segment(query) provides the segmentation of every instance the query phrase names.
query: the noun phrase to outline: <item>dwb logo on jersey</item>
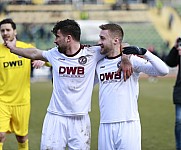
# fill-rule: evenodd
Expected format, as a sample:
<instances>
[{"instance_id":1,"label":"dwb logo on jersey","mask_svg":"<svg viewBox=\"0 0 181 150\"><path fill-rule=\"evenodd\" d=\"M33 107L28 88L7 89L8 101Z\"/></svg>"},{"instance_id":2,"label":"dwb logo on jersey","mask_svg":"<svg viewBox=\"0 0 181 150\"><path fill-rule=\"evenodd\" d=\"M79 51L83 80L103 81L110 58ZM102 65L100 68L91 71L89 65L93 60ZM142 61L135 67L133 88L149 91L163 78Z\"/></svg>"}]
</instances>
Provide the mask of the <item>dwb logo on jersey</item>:
<instances>
[{"instance_id":1,"label":"dwb logo on jersey","mask_svg":"<svg viewBox=\"0 0 181 150\"><path fill-rule=\"evenodd\" d=\"M3 64L4 68L8 68L9 67L10 68L22 66L23 64L22 60L19 60L15 61L3 62Z\"/></svg>"},{"instance_id":2,"label":"dwb logo on jersey","mask_svg":"<svg viewBox=\"0 0 181 150\"><path fill-rule=\"evenodd\" d=\"M80 66L74 67L68 67L60 66L59 68L59 72L60 76L67 77L71 77L80 78L84 77L84 67Z\"/></svg>"},{"instance_id":3,"label":"dwb logo on jersey","mask_svg":"<svg viewBox=\"0 0 181 150\"><path fill-rule=\"evenodd\" d=\"M100 79L103 84L113 82L120 82L121 78L121 73L113 72L110 72L106 73L100 74Z\"/></svg>"}]
</instances>

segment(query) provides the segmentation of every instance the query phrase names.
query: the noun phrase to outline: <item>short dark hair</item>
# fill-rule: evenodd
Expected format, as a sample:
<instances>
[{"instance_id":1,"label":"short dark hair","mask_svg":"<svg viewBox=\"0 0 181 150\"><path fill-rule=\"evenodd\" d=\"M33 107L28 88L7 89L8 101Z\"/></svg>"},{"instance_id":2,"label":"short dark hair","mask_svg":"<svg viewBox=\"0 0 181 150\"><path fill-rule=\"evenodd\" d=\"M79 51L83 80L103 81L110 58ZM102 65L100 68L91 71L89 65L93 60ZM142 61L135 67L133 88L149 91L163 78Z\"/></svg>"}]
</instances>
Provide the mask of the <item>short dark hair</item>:
<instances>
[{"instance_id":1,"label":"short dark hair","mask_svg":"<svg viewBox=\"0 0 181 150\"><path fill-rule=\"evenodd\" d=\"M107 23L109 24L104 24L99 26L100 29L104 30L108 30L112 33L110 34L113 35L120 37L120 41L122 41L124 36L124 32L121 26L117 24L111 23Z\"/></svg>"},{"instance_id":2,"label":"short dark hair","mask_svg":"<svg viewBox=\"0 0 181 150\"><path fill-rule=\"evenodd\" d=\"M0 26L4 24L11 24L12 28L15 30L16 29L16 25L12 19L10 18L6 18L8 19L5 19L0 22Z\"/></svg>"},{"instance_id":3,"label":"short dark hair","mask_svg":"<svg viewBox=\"0 0 181 150\"><path fill-rule=\"evenodd\" d=\"M74 40L79 41L80 41L81 31L79 24L74 20L67 19L65 20L64 20L57 22L53 28L52 32L55 36L56 35L58 30L60 30L63 35L67 35L70 34L73 38Z\"/></svg>"}]
</instances>

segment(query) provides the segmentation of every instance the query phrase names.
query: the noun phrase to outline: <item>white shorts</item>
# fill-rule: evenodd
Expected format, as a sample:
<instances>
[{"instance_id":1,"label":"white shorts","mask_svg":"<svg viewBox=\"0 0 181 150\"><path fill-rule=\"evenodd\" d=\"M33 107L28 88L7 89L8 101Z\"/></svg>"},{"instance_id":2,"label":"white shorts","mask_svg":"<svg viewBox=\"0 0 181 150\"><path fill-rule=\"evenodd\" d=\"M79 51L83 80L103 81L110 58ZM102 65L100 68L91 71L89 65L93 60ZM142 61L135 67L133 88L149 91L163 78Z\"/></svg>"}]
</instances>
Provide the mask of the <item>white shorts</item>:
<instances>
[{"instance_id":1,"label":"white shorts","mask_svg":"<svg viewBox=\"0 0 181 150\"><path fill-rule=\"evenodd\" d=\"M66 146L68 146L69 150L90 150L90 138L91 134L90 119L88 113L87 115L73 116L61 116L53 114L52 114L48 112L47 113L45 117L42 131L41 144L41 150L65 150Z\"/></svg>"},{"instance_id":2,"label":"white shorts","mask_svg":"<svg viewBox=\"0 0 181 150\"><path fill-rule=\"evenodd\" d=\"M141 128L140 121L130 121L128 122L109 123L101 123L99 127L98 148L100 150L141 150Z\"/></svg>"}]
</instances>

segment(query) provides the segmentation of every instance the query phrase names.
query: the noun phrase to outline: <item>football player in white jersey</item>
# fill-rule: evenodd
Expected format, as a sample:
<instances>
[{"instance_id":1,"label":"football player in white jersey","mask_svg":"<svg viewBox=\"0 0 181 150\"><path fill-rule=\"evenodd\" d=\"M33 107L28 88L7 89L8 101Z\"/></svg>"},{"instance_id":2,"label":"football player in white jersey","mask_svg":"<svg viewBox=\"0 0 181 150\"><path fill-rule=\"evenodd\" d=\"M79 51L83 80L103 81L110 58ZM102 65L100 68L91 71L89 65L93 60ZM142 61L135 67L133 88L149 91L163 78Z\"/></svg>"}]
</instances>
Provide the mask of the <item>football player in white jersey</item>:
<instances>
[{"instance_id":1,"label":"football player in white jersey","mask_svg":"<svg viewBox=\"0 0 181 150\"><path fill-rule=\"evenodd\" d=\"M100 150L141 150L141 128L139 115L138 110L138 103L139 87L138 82L141 71L142 72L149 75L156 76L163 76L169 73L168 68L164 62L156 56L151 53L145 49L133 46L124 47L123 53L128 54L138 54L145 58L142 58L134 55L130 55L130 60L132 64L133 68L133 73L130 77L126 82L124 82L122 73L118 73L117 70L120 66L122 50L120 52L120 47L122 44L124 33L120 25L109 23L111 24L105 24L100 26L100 38L99 42L102 46L101 50L101 54L106 55L106 57L99 61L96 68L96 71L99 83L99 98L100 116L100 120L98 148Z\"/></svg>"},{"instance_id":2,"label":"football player in white jersey","mask_svg":"<svg viewBox=\"0 0 181 150\"><path fill-rule=\"evenodd\" d=\"M94 83L95 69L98 61L104 57L100 52L101 46L96 46L88 47L80 44L80 39L81 31L79 25L73 20L65 19L67 20L60 21L56 23L52 31L55 36L55 40L54 42L57 46L47 51L43 51L36 48L32 49L22 49L15 46L14 42L7 42L6 45L13 53L32 59L38 59L50 62L52 66L53 70L53 90L51 98L44 121L42 132L41 143L41 150L45 150L49 149L54 150L64 150L67 145L69 149L74 150L90 150L90 135L91 131L90 124L89 112L91 108L91 97ZM122 68L130 75L132 70L129 68Z\"/></svg>"}]
</instances>

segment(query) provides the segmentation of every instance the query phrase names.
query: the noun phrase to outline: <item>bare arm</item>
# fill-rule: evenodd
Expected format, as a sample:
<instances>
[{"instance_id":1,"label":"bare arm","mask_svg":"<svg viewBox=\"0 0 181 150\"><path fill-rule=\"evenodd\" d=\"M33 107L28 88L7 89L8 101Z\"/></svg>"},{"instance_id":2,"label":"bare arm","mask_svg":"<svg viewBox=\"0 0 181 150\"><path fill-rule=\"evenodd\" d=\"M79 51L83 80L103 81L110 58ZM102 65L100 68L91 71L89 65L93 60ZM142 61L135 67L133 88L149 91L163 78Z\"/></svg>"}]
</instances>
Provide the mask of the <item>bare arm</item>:
<instances>
[{"instance_id":1,"label":"bare arm","mask_svg":"<svg viewBox=\"0 0 181 150\"><path fill-rule=\"evenodd\" d=\"M125 82L132 74L133 72L133 67L131 63L129 58L130 58L131 55L126 55L122 53L121 62L120 67L119 67L117 72L119 72L123 71L123 76ZM122 48L129 46L129 44L127 43L122 43L121 47L124 47ZM121 50L122 52L122 49Z\"/></svg>"},{"instance_id":2,"label":"bare arm","mask_svg":"<svg viewBox=\"0 0 181 150\"><path fill-rule=\"evenodd\" d=\"M22 48L16 47L16 39L12 40L14 41L6 41L5 46L11 50L9 51L13 53L24 57L27 58L34 60L40 60L47 61L42 55L42 53L43 51L39 49L35 48Z\"/></svg>"},{"instance_id":3,"label":"bare arm","mask_svg":"<svg viewBox=\"0 0 181 150\"><path fill-rule=\"evenodd\" d=\"M117 72L119 72L123 71L123 76L125 82L131 75L132 75L133 71L132 65L129 59L130 55L129 56L124 54L123 53L121 60L121 62L120 67L119 67Z\"/></svg>"}]
</instances>

